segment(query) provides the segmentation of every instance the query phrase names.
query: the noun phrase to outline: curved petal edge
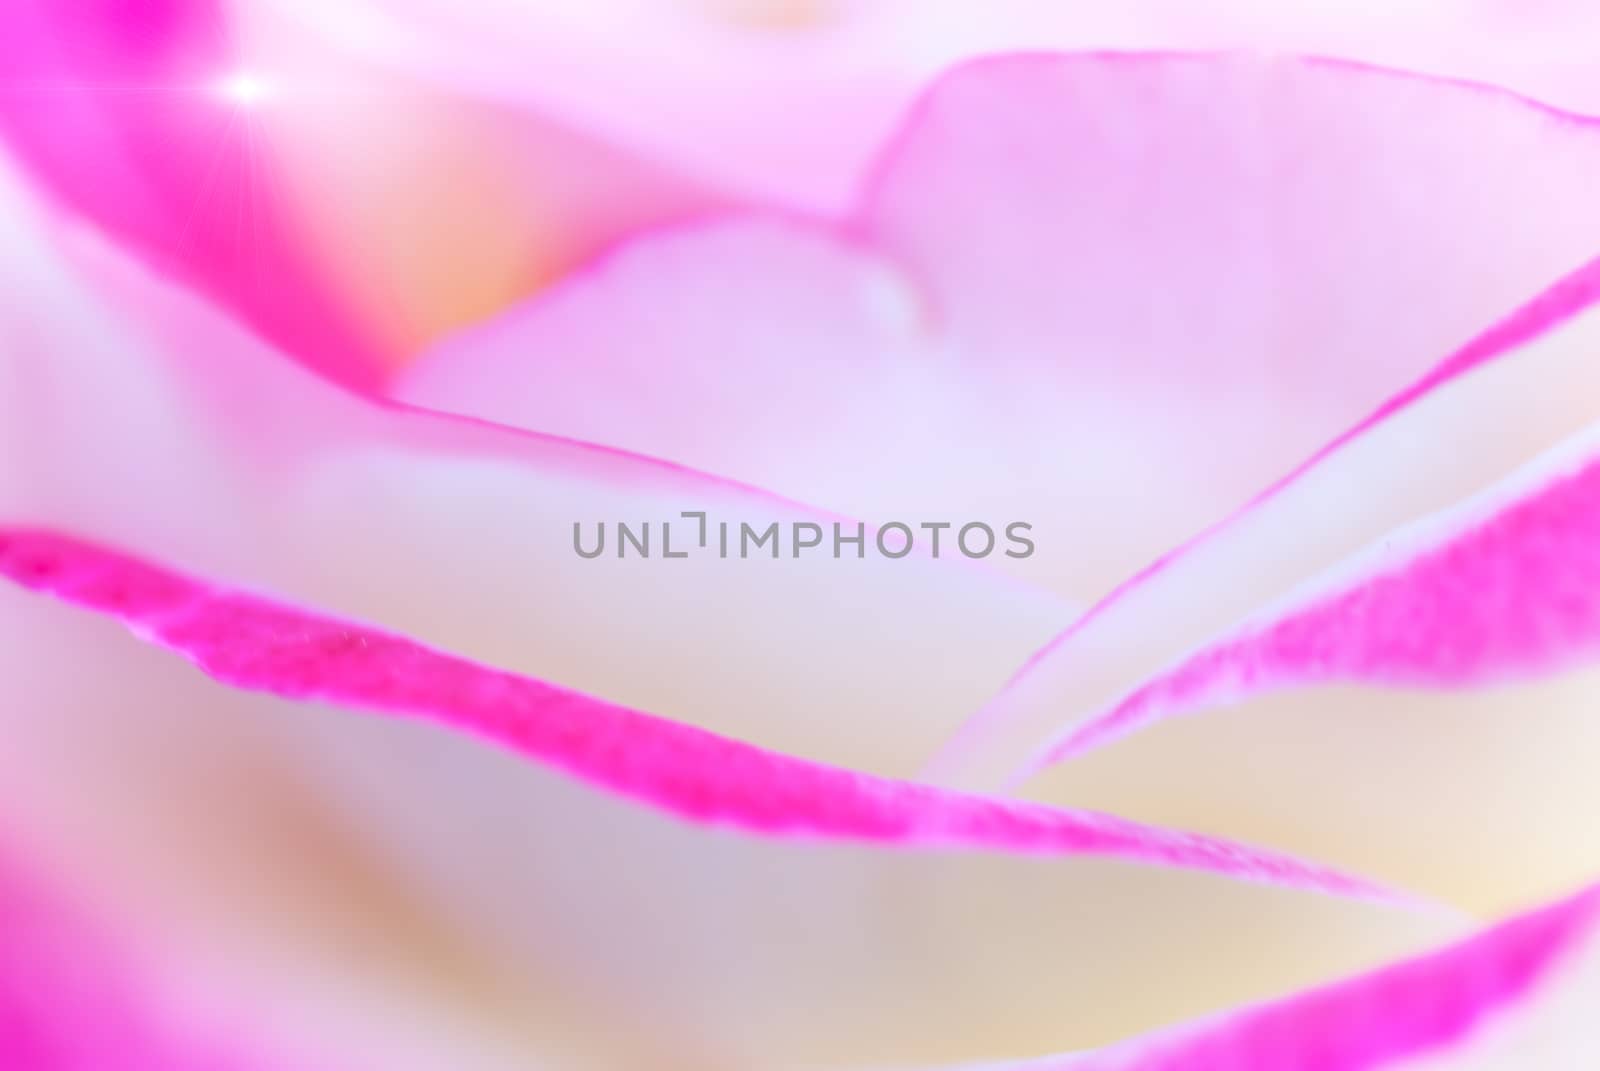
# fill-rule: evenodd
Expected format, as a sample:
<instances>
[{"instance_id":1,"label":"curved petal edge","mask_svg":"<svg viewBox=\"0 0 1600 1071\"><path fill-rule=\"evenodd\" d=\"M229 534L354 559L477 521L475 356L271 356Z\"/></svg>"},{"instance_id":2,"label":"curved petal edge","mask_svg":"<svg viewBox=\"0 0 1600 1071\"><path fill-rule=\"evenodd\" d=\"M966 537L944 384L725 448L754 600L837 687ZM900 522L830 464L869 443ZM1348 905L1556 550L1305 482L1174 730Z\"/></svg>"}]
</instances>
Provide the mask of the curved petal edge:
<instances>
[{"instance_id":1,"label":"curved petal edge","mask_svg":"<svg viewBox=\"0 0 1600 1071\"><path fill-rule=\"evenodd\" d=\"M975 796L855 772L776 753L537 681L477 665L379 631L200 582L65 535L19 527L0 527L0 573L19 584L118 619L139 637L187 656L211 677L231 686L297 700L325 701L397 715L417 716L483 737L602 789L694 822L725 825L750 834L868 842L887 846L960 848L1038 855L1100 855L1358 897L1399 899L1369 883L1282 856L1200 836L1150 828L1103 815Z\"/></svg>"}]
</instances>

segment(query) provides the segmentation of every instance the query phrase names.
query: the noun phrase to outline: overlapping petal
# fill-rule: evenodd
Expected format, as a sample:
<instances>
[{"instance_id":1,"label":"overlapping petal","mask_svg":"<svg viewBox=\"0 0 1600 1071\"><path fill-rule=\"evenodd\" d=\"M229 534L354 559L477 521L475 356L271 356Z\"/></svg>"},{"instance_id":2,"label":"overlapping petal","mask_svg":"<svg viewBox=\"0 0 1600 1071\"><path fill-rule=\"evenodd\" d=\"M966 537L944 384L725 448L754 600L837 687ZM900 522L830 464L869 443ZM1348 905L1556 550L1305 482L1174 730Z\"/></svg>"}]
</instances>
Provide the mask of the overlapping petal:
<instances>
[{"instance_id":1,"label":"overlapping petal","mask_svg":"<svg viewBox=\"0 0 1600 1071\"><path fill-rule=\"evenodd\" d=\"M0 38L0 127L8 151L25 162L57 198L146 258L247 319L293 354L345 381L373 384L378 366L371 340L339 305L308 248L296 206L284 197L278 160L259 136L251 116L217 93L217 87L240 63L225 11L215 0L163 0L133 5L109 2L58 4L43 0L23 0L7 8L6 31Z\"/></svg>"},{"instance_id":2,"label":"overlapping petal","mask_svg":"<svg viewBox=\"0 0 1600 1071\"><path fill-rule=\"evenodd\" d=\"M1587 194L1600 150L1591 125L1491 92L1312 62L1233 58L1019 57L969 67L928 94L845 222L748 214L646 235L543 301L448 346L405 388L408 399L530 428L527 432L356 399L282 361L282 346L335 375L506 300L518 271L398 326L376 349L286 242L284 289L252 293L216 238L192 255L163 164L99 191L81 180L112 139L164 145L172 132L113 110L67 110L82 138L21 122L23 155L71 212L47 211L13 171L0 175L0 207L18 224L0 273L21 300L0 320L2 572L118 618L234 688L208 683L72 614L9 595L2 615L14 749L0 768L24 824L158 938L262 998L294 1035L346 1034L285 979L318 979L448 1012L439 1052L410 1051L416 1066L643 1065L744 1068L756 1061L928 1060L1092 1044L1413 951L1440 923L1319 895L1366 889L1268 853L1036 804L999 802L894 780L1048 637L1066 635L1005 699L1034 704L1010 729L1114 705L1060 753L1217 700L1335 681L1451 688L1538 676L1590 655L1597 632L1593 454L1396 540L1305 594L1293 586L1372 537L1498 480L1536 449L1594 418L1592 271L1439 367L1429 362L1597 244L1600 212ZM1412 1054L1508 1004L1591 920L1591 894L1429 960L1065 1066L1203 1066L1206 1059L1314 1058L1353 1068ZM1197 529L1352 424L1356 430L1065 635L1070 605L960 561L575 559L573 525L669 521L696 509L738 523L844 521L748 483L873 518L1022 520L1027 503L1052 502L1032 580L1087 595ZM1419 809L1387 808L1376 870L1491 907L1595 864L1583 720L1563 701L1540 713L1560 756L1507 765L1481 804L1503 819L1488 827L1432 790L1440 767L1466 777L1489 764L1416 762ZM1267 840L1323 847L1305 820L1349 799L1307 783L1248 810ZM1508 386L1550 404L1505 427L1437 486L1408 485L1442 466L1466 422L1504 417ZM1436 1014L1377 1021L1305 1056L1324 1019L1424 990ZM430 727L328 714L287 698L422 715L509 745L577 782ZM1504 866L1469 891L1427 867L1484 843ZM380 955L330 956L309 937L360 918ZM1360 500L1347 518L1286 549L1310 511ZM1432 833L1446 844L1409 870L1382 854ZM1457 746L1480 761L1507 726L1492 715ZM157 274L172 273L252 323L266 343ZM1136 783L1180 801L1184 788L1135 756ZM1153 680L1147 670L1221 626L1222 638ZM264 831L280 838L249 861L215 851ZM360 291L369 306L420 283L401 274ZM1268 732L1247 761L1291 777ZM78 227L76 211L129 244L133 258ZM137 35L116 61L164 63ZM1260 567L1236 581L1221 569L1266 548ZM340 866L305 886L306 863L324 853Z\"/></svg>"},{"instance_id":3,"label":"overlapping petal","mask_svg":"<svg viewBox=\"0 0 1600 1071\"><path fill-rule=\"evenodd\" d=\"M953 798L760 756L681 727L662 751L631 750L647 727L600 704L616 734L565 737L572 688L636 707L623 692L688 682L668 715L756 740L893 768L908 737L933 731L951 679L976 688L980 652L1008 661L1020 619L1040 637L1059 626L1058 606L948 562L833 562L807 573L726 573L740 563L715 559L699 572L574 570L567 511L631 517L681 501L748 512L803 508L680 469L574 443L368 403L323 386L70 225L32 209L24 187L9 184L8 282L30 313L7 320L4 502L9 519L85 532L163 561L410 633L433 645L529 671L568 690L513 684L367 630L284 616L266 604L209 595L192 608L252 614L183 633L221 674L310 697L379 698L490 720L545 701L544 753L582 742L587 769L690 812L744 806L746 829L790 825L809 807L813 843L686 825L426 727L328 715L211 686L158 653L15 599L8 610L7 687L18 689L6 775L25 821L86 881L109 883L142 931L260 994L286 1024L337 1029L310 1014L367 992L372 976L316 938L355 929L405 1003L446 1010L501 1049L534 1034L560 1067L598 1061L743 1067L776 1044L795 1059L941 1059L992 1051L996 1040L1046 1049L1098 1040L1375 961L1437 932L1438 920L1311 893L1081 855L1063 859L875 849L818 838L817 831L1003 839L1028 848L1142 844L1139 854L1218 859L1200 840L1152 838L1118 822L1064 821L1043 809L967 803L935 825L918 802ZM907 616L888 640L919 634L952 676L900 670L856 627L834 638L799 598L835 613L866 595ZM78 576L72 590L89 599L157 598L145 629L175 628L168 577L137 573ZM676 644L654 678L638 644L597 652L610 629L638 621L660 597L643 635ZM785 614L730 619L726 601L695 617L685 597L740 591ZM852 695L848 666L873 666L885 701ZM1106 1001L1095 1015L1062 1022L1061 994ZM596 689L578 672L533 667L587 652ZM960 594L937 616L926 601L948 575ZM905 711L865 734L851 711ZM326 626L310 660L290 641ZM623 1007L636 1030L599 1028ZM362 637L393 663L363 662ZM685 673L684 651L718 672ZM283 981L334 977L331 991ZM769 649L785 627L803 640ZM756 721L774 703L790 713Z\"/></svg>"},{"instance_id":4,"label":"overlapping petal","mask_svg":"<svg viewBox=\"0 0 1600 1071\"><path fill-rule=\"evenodd\" d=\"M905 524L924 552L961 562L969 552L1028 581L1050 586L1083 548L1049 500L1034 498L1019 483L1039 474L1051 443L1043 437L1024 451L1016 440L1040 429L1008 423L1005 409L987 389L987 371L942 352L932 309L896 262L837 229L794 217L742 213L653 232L623 246L542 298L442 345L395 382L398 396L422 405L633 449L718 472L876 522ZM1027 559L1007 556L1027 549L1005 535L1015 523L1033 547Z\"/></svg>"},{"instance_id":5,"label":"overlapping petal","mask_svg":"<svg viewBox=\"0 0 1600 1071\"><path fill-rule=\"evenodd\" d=\"M359 2L332 7L298 1L279 5L304 26L347 47L359 47L397 66L458 89L531 104L669 163L704 182L751 198L808 210L834 210L848 201L874 150L923 80L969 51L920 48L923 28L886 24L857 37L855 13L846 13L848 25L836 25L837 4L698 1L658 4L626 0L584 4L499 2L452 5L423 0L400 5Z\"/></svg>"},{"instance_id":6,"label":"overlapping petal","mask_svg":"<svg viewBox=\"0 0 1600 1071\"><path fill-rule=\"evenodd\" d=\"M174 562L394 627L447 649L785 750L884 772L910 773L917 758L1003 679L1009 665L1071 618L1071 608L961 562L927 557L784 556L718 557L715 545L686 561L661 558L661 524L677 521L681 547L695 530L679 513L706 510L712 523L770 525L850 523L730 482L604 448L373 404L328 386L285 361L204 304L160 282L61 219L51 224L12 186L4 210L19 226L0 259L9 292L0 365L11 388L1 394L0 509L10 518L86 532ZM654 525L656 556L617 558L615 528L605 557L585 561L574 552L574 531L623 522Z\"/></svg>"},{"instance_id":7,"label":"overlapping petal","mask_svg":"<svg viewBox=\"0 0 1600 1071\"><path fill-rule=\"evenodd\" d=\"M212 0L69 4L24 0L10 7L0 57L0 138L61 204L98 226L147 263L181 280L260 332L287 356L348 385L374 390L391 370L438 336L524 296L629 229L720 203L721 198L593 135L528 110L449 92L378 63L359 47L339 49L285 29L270 5L238 5ZM247 96L232 88L247 79Z\"/></svg>"},{"instance_id":8,"label":"overlapping petal","mask_svg":"<svg viewBox=\"0 0 1600 1071\"><path fill-rule=\"evenodd\" d=\"M69 539L11 530L1 555L5 575L124 621L145 639L177 649L233 688L424 718L492 739L518 758L433 728L245 696L36 599L6 596L8 680L35 700L9 730L27 744L3 770L40 834L85 872L126 876L123 894L142 906L146 932L249 984L267 970L308 972L318 960L316 934L367 898L373 906L357 934L374 941L393 975L450 1006L458 987L490 985L489 1008L526 1005L545 1046L574 1046L569 1067L652 1052L647 1066L743 1067L776 1050L782 1066L973 1057L996 1044L1050 1048L1099 1040L1380 961L1443 932L1443 917L1329 894L1361 891L1335 875L1233 846L1030 805L977 799L808 764L432 652L391 635L207 584ZM294 799L306 817L362 836L330 843L342 861L325 874L310 866L318 839L304 829L260 836ZM306 994L281 987L272 1010L305 1029ZM336 985L364 961L335 947L323 957ZM414 979L429 941L453 950L445 968ZM252 832L258 860L207 847ZM135 828L152 860L111 845ZM276 951L248 956L268 926ZM438 913L413 914L409 887ZM61 776L76 763L87 794ZM626 1025L594 1029L621 1008ZM253 873L241 896L224 893Z\"/></svg>"},{"instance_id":9,"label":"overlapping petal","mask_svg":"<svg viewBox=\"0 0 1600 1071\"><path fill-rule=\"evenodd\" d=\"M1029 497L1059 502L1077 566L1068 590L1094 596L1229 511L1511 309L1593 255L1600 231L1586 192L1600 157L1600 127L1492 91L1307 59L1240 56L1073 55L980 59L931 88L882 160L859 218L875 243L921 283L955 361L984 369L990 398L1033 447L1024 457L1038 465Z\"/></svg>"},{"instance_id":10,"label":"overlapping petal","mask_svg":"<svg viewBox=\"0 0 1600 1071\"><path fill-rule=\"evenodd\" d=\"M1296 848L1492 909L1553 892L1592 871L1599 848L1582 817L1594 803L1587 770L1596 741L1585 698L1594 688L1582 626L1589 545L1581 535L1557 549L1554 541L1582 521L1582 481L1547 489L1571 508L1509 530L1559 464L1580 465L1595 420L1596 270L1578 272L1447 360L1336 444L1215 530L1137 577L1041 653L946 754L969 774L1008 754L1020 765L1026 733L1085 732L1096 715L1152 696L1217 654L1236 631L1296 620L1307 606L1359 590L1380 602L1405 591L1406 621L1360 612L1378 603L1342 603L1321 621L1338 623L1342 638L1301 664L1300 681L1364 683L1363 691L1322 687L1248 703L1269 678L1228 659L1211 660L1211 703L1244 704L1191 731L1175 724L1062 768L1033 790L1047 798L1104 806L1150 819L1181 812L1207 826ZM1354 651L1374 652L1386 635L1390 655L1444 660L1354 664ZM1517 867L1482 868L1485 842L1517 851ZM1450 600L1444 588L1407 586L1448 573L1457 584ZM1436 699L1373 685L1450 688ZM1434 571L1400 575L1426 552ZM1359 839L1347 835L1353 817L1371 829ZM1509 512L1497 522L1484 521L1493 503Z\"/></svg>"},{"instance_id":11,"label":"overlapping petal","mask_svg":"<svg viewBox=\"0 0 1600 1071\"><path fill-rule=\"evenodd\" d=\"M519 424L651 451L877 518L1028 517L1043 549L1033 561L1010 564L1047 583L1089 591L1191 535L1313 453L1319 461L1178 561L1166 559L1001 697L1009 731L986 741L964 736L948 755L969 763L967 777L1017 762L1065 717L1079 719L1295 584L1400 524L1470 495L1593 418L1594 364L1586 359L1595 271L1581 270L1463 348L1498 311L1511 308L1590 253L1595 239L1588 179L1599 144L1593 126L1497 92L1306 61L1198 57L1022 57L976 65L937 86L889 156L860 215L847 227L747 214L639 238L553 295L442 348L402 388L405 398ZM1401 771L1384 794L1439 802L1414 814L1426 829L1447 825L1445 798L1481 819L1456 825L1527 842L1529 828L1568 830L1540 838L1536 865L1473 877L1472 838L1446 835L1435 854L1405 848L1419 825L1387 824L1392 838L1364 838L1372 863L1444 893L1502 907L1509 899L1545 893L1593 868L1569 837L1582 835L1546 818L1582 800L1576 759L1546 763L1543 749L1474 793L1471 781L1506 737L1484 700L1483 740L1461 747L1478 758L1456 789L1411 792ZM1126 808L1161 807L1164 821L1195 800L1164 765L1146 777L1116 765L1088 789ZM1294 837L1258 795L1206 820L1237 821L1245 811L1253 834ZM1257 774L1208 780L1240 792L1272 770L1271 784L1303 776L1302 763L1256 763ZM1587 739L1581 724L1549 714L1548 751ZM1349 845L1336 814L1318 815L1312 843ZM1542 792L1525 791L1522 773L1545 768ZM1519 206L1486 219L1486 203ZM1026 150L1029 167L1002 164Z\"/></svg>"},{"instance_id":12,"label":"overlapping petal","mask_svg":"<svg viewBox=\"0 0 1600 1071\"><path fill-rule=\"evenodd\" d=\"M1113 708L1047 749L1040 762L1058 762L1158 719L1276 690L1340 680L1440 688L1482 686L1571 666L1594 657L1600 641L1600 438L1592 433L1480 501L1472 501L1415 529L1390 535L1334 578L1325 578L1285 606L1210 645L1140 687Z\"/></svg>"},{"instance_id":13,"label":"overlapping petal","mask_svg":"<svg viewBox=\"0 0 1600 1071\"><path fill-rule=\"evenodd\" d=\"M1486 1071L1529 1067L1576 1068L1589 1065L1600 1053L1591 1026L1591 1011L1600 988L1600 952L1595 948L1600 892L1591 889L1511 919L1455 945L1382 970L1096 1052L986 1067L993 1071L1201 1071L1225 1067L1239 1071L1365 1071L1376 1068L1439 1071Z\"/></svg>"},{"instance_id":14,"label":"overlapping petal","mask_svg":"<svg viewBox=\"0 0 1600 1071\"><path fill-rule=\"evenodd\" d=\"M139 635L184 654L224 683L294 699L317 699L435 720L490 739L603 788L685 817L757 832L912 845L954 845L1020 853L1097 854L1190 867L1350 895L1379 896L1379 890L1353 879L1229 845L1129 826L1108 816L1062 813L882 779L806 762L602 702L551 684L500 673L420 647L404 639L245 594L222 590L77 540L39 530L0 528L0 576L119 618Z\"/></svg>"},{"instance_id":15,"label":"overlapping petal","mask_svg":"<svg viewBox=\"0 0 1600 1071\"><path fill-rule=\"evenodd\" d=\"M1031 522L1037 554L1006 565L1076 598L1089 598L1226 513L1530 295L1584 261L1600 241L1600 213L1588 191L1600 158L1597 129L1501 93L1305 60L1221 56L1015 56L973 63L937 83L893 143L856 213L834 225L749 215L642 236L547 299L518 310L428 357L398 389L410 401L668 457L879 520Z\"/></svg>"},{"instance_id":16,"label":"overlapping petal","mask_svg":"<svg viewBox=\"0 0 1600 1071\"><path fill-rule=\"evenodd\" d=\"M453 86L536 103L698 173L781 203L834 212L850 201L860 177L917 93L942 70L976 56L1009 51L1241 49L1325 55L1501 85L1576 111L1600 112L1600 82L1590 61L1595 16L1582 4L1567 0L1530 6L1471 0L1281 5L1242 0L1196 7L1178 0L1132 0L1114 5L1061 4L1053 0L994 0L978 6L959 0L598 0L582 5L502 0L465 5L436 0L350 0L336 6L297 0L285 8L333 40L358 43L391 62Z\"/></svg>"}]
</instances>

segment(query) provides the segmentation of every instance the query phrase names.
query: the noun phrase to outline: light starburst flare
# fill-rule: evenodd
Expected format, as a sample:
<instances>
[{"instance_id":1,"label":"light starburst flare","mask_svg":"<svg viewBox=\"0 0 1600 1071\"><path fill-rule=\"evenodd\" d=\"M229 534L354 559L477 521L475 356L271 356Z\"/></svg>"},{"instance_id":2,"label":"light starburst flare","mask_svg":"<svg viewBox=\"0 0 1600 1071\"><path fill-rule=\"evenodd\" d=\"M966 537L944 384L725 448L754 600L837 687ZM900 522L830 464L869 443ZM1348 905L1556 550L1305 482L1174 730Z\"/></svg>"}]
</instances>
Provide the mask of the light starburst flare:
<instances>
[{"instance_id":1,"label":"light starburst flare","mask_svg":"<svg viewBox=\"0 0 1600 1071\"><path fill-rule=\"evenodd\" d=\"M241 107L253 107L259 105L271 95L272 87L270 83L259 75L249 71L236 71L219 80L216 86L216 92L223 98Z\"/></svg>"}]
</instances>

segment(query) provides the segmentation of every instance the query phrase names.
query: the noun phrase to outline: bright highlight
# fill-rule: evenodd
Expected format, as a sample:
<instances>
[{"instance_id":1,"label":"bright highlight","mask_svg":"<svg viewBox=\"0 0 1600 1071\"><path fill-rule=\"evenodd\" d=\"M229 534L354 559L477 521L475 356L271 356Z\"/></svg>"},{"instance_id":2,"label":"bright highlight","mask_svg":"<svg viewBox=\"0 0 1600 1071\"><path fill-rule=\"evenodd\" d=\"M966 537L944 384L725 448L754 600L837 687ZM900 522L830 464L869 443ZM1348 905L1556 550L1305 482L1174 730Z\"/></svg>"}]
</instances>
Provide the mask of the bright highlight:
<instances>
[{"instance_id":1,"label":"bright highlight","mask_svg":"<svg viewBox=\"0 0 1600 1071\"><path fill-rule=\"evenodd\" d=\"M259 103L269 95L270 87L263 79L251 73L241 71L228 76L219 83L217 89L220 95L240 106L253 106Z\"/></svg>"}]
</instances>

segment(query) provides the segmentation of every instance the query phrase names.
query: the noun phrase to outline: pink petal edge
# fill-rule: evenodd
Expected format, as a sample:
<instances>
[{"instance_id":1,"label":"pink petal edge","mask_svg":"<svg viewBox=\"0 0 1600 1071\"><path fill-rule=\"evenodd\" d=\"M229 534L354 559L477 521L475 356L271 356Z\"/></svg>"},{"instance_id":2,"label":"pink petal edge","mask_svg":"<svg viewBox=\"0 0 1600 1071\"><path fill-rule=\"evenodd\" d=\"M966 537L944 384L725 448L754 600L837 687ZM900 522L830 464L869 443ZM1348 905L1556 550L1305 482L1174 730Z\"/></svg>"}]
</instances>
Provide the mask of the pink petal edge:
<instances>
[{"instance_id":1,"label":"pink petal edge","mask_svg":"<svg viewBox=\"0 0 1600 1071\"><path fill-rule=\"evenodd\" d=\"M1296 685L1342 681L1439 688L1484 685L1563 667L1600 651L1600 461L1592 434L1455 510L1384 539L1334 581L1324 580L1267 617L1199 650L1046 749L1029 774L1163 718Z\"/></svg>"},{"instance_id":2,"label":"pink petal edge","mask_svg":"<svg viewBox=\"0 0 1600 1071\"><path fill-rule=\"evenodd\" d=\"M1322 447L1227 516L1196 533L1113 588L1025 661L996 696L971 716L928 764L926 774L935 777L959 763L962 757L1004 724L1009 698L1076 637L1133 592L1159 580L1163 573L1276 499L1281 494L1371 430L1402 413L1423 398L1481 366L1501 358L1564 323L1600 300L1600 257L1576 269L1445 358L1417 380L1397 391L1369 414Z\"/></svg>"},{"instance_id":3,"label":"pink petal edge","mask_svg":"<svg viewBox=\"0 0 1600 1071\"><path fill-rule=\"evenodd\" d=\"M891 135L881 145L864 178L855 203L868 207L882 195L883 189L900 162L908 140L950 82L960 80L973 72L1033 60L1085 57L1105 62L1132 64L1165 60L1203 60L1261 54L1252 50L1236 48L1136 48L1032 49L1020 48L989 53L957 61L944 69L915 96ZM1555 105L1515 89L1475 78L1425 72L1328 54L1294 52L1293 59L1307 65L1403 81L1451 87L1515 103L1538 112L1558 122L1600 129L1600 116Z\"/></svg>"},{"instance_id":4,"label":"pink petal edge","mask_svg":"<svg viewBox=\"0 0 1600 1071\"><path fill-rule=\"evenodd\" d=\"M1279 1000L1260 1004L1099 1051L989 1066L989 1071L1217 1071L1364 1071L1430 1057L1460 1044L1479 1040L1484 1030L1539 996L1551 978L1592 940L1600 917L1600 885L1564 900L1523 914L1435 952Z\"/></svg>"},{"instance_id":5,"label":"pink petal edge","mask_svg":"<svg viewBox=\"0 0 1600 1071\"><path fill-rule=\"evenodd\" d=\"M142 639L182 654L223 684L295 700L320 700L398 715L418 716L481 736L608 791L694 822L726 825L755 835L815 837L909 847L950 847L1041 855L1097 854L1348 896L1405 903L1410 898L1317 866L1208 837L1154 829L1099 814L986 798L863 774L778 754L537 681L449 657L404 639L243 593L221 589L64 535L18 527L0 527L0 572L20 585L116 618Z\"/></svg>"},{"instance_id":6,"label":"pink petal edge","mask_svg":"<svg viewBox=\"0 0 1600 1071\"><path fill-rule=\"evenodd\" d=\"M562 288L466 334L473 347L443 345L395 390L422 403L676 459L863 515L971 511L967 499L1041 522L1042 543L1074 550L1025 567L1077 598L1095 595L1235 506L1281 473L1283 461L1311 453L1505 309L1594 251L1600 215L1562 211L1600 157L1591 124L1477 87L1309 59L1222 54L1008 53L955 66L924 92L848 211L816 218L758 208L637 232L564 279ZM836 316L855 290L834 266L799 306L767 305L804 253L800 239L856 253L893 280L910 327L886 332L822 333L810 302L837 282L838 298L820 305ZM822 353L791 416L816 408L821 430L752 418L808 343ZM1480 226L1482 202L1518 204L1539 190L1547 211L1512 228ZM796 241L730 254L723 230L793 230ZM1266 418L1242 399L1265 385L1262 373L1300 384ZM910 405L934 432L887 435L873 414ZM1461 248L1496 249L1496 271L1468 271ZM1405 193L1437 184L1434 212L1420 219ZM1375 215L1396 220L1363 238L1349 223ZM1146 496L1116 493L1127 479L1156 484ZM1127 448L1103 455L1102 421ZM736 299L754 274L757 312ZM1105 463L1062 467L1059 460L1091 453ZM662 391L677 403L651 409L640 399ZM834 374L853 380L848 389L818 389ZM1415 137L1430 116L1449 132ZM1192 379L1209 404L1171 385ZM564 404L587 385L593 405ZM705 343L724 324L733 342Z\"/></svg>"}]
</instances>

